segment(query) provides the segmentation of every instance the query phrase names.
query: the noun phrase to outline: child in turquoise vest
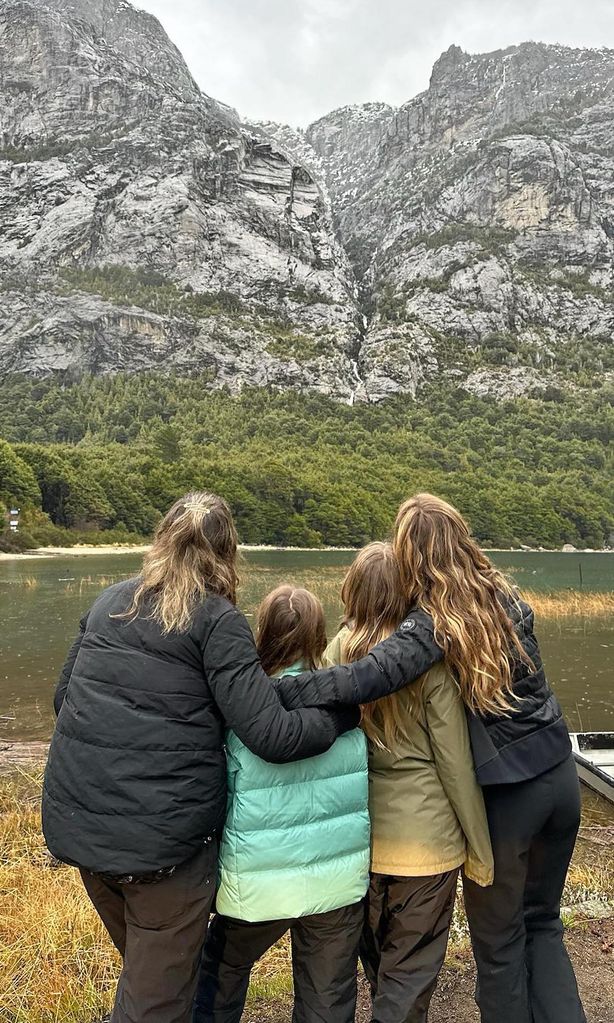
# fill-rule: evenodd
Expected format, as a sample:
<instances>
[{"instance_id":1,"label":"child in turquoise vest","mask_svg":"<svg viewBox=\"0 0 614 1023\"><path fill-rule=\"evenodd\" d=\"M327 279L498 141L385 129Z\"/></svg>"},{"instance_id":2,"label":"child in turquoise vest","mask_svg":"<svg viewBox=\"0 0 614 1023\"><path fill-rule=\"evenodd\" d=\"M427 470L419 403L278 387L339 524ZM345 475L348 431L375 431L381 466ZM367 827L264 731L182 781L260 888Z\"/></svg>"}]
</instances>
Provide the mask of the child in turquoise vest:
<instances>
[{"instance_id":1,"label":"child in turquoise vest","mask_svg":"<svg viewBox=\"0 0 614 1023\"><path fill-rule=\"evenodd\" d=\"M210 926L204 951L193 1023L238 1023L244 1007L252 965L289 930L291 935L295 1002L293 1023L352 1023L355 1014L358 947L363 920L363 899L369 883L370 836L366 739L361 729L343 734L327 753L292 764L269 764L251 753L231 731L227 737L228 785L227 819L221 843L217 914ZM265 598L258 613L258 651L268 675L290 675L319 664L327 642L322 605L310 591L282 585Z\"/></svg>"}]
</instances>

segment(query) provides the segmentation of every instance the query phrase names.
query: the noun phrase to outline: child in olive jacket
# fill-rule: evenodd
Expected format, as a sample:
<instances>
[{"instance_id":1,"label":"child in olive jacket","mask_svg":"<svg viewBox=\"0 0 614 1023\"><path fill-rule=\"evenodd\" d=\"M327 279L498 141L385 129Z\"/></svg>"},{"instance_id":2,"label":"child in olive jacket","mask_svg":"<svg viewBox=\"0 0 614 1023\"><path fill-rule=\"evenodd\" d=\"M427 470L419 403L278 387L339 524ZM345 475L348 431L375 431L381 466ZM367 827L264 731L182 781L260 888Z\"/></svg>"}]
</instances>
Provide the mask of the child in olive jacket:
<instances>
[{"instance_id":1,"label":"child in olive jacket","mask_svg":"<svg viewBox=\"0 0 614 1023\"><path fill-rule=\"evenodd\" d=\"M369 871L369 832L366 736L358 728L341 736L326 754L291 764L269 764L251 752L232 731L227 734L228 790L227 816L220 849L220 873L216 915L205 945L193 1023L238 1023L243 1010L252 966L289 929L291 934L295 997L294 1020L306 1023L324 1019L332 1023L350 1023L354 1020L358 950ZM322 605L309 591L284 585L268 595L259 609L258 650L268 674L293 675L318 663L327 643Z\"/></svg>"},{"instance_id":2,"label":"child in olive jacket","mask_svg":"<svg viewBox=\"0 0 614 1023\"><path fill-rule=\"evenodd\" d=\"M459 689L445 668L437 665L413 686L363 709L363 727L369 739L369 804L372 832L371 877L361 955L373 995L373 1020L377 1023L416 1023L427 1019L428 1008L445 955L455 898L459 867L479 885L489 885L493 879L493 862L483 798L475 776L465 713ZM343 663L359 657L395 628L406 612L398 570L390 545L375 542L361 551L346 576L342 592L346 623L325 652L325 664Z\"/></svg>"}]
</instances>

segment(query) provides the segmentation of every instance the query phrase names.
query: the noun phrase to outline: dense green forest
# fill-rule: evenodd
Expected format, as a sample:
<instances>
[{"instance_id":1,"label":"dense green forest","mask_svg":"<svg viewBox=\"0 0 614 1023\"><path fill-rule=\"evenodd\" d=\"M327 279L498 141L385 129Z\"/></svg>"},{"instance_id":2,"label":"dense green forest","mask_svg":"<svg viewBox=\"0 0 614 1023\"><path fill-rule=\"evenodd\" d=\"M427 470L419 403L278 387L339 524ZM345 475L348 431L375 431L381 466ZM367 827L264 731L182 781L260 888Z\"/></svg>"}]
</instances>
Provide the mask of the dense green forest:
<instances>
[{"instance_id":1,"label":"dense green forest","mask_svg":"<svg viewBox=\"0 0 614 1023\"><path fill-rule=\"evenodd\" d=\"M72 383L16 377L3 380L0 394L0 506L19 505L23 514L20 534L0 533L1 547L136 539L149 536L159 517L178 495L190 488L212 489L230 501L243 542L298 545L358 545L387 533L400 500L415 490L430 490L454 502L469 518L475 535L486 546L604 546L613 530L614 393L606 388L567 395L557 392L507 401L474 396L440 383L414 401L405 394L378 404L341 405L320 395L245 389L240 395L208 390L204 379L145 374L83 379Z\"/></svg>"}]
</instances>

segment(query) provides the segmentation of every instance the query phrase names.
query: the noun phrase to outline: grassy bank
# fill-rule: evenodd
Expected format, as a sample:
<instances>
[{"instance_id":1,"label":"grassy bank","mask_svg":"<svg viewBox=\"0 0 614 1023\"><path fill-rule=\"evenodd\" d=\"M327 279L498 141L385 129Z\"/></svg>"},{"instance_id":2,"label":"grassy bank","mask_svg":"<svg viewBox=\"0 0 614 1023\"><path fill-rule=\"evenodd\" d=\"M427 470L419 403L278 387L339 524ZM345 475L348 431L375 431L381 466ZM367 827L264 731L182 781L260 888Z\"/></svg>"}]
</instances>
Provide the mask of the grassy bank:
<instances>
[{"instance_id":1,"label":"grassy bank","mask_svg":"<svg viewBox=\"0 0 614 1023\"><path fill-rule=\"evenodd\" d=\"M57 866L46 853L40 836L39 803L40 775L22 773L0 782L0 810L2 821L0 844L0 889L2 896L0 923L0 987L2 1006L1 1018L12 1023L40 1023L97 1020L109 1006L118 968L118 960L101 926L83 894L75 871Z\"/></svg>"},{"instance_id":2,"label":"grassy bank","mask_svg":"<svg viewBox=\"0 0 614 1023\"><path fill-rule=\"evenodd\" d=\"M40 769L24 769L0 779L0 1020L4 1023L91 1023L100 1019L111 1007L120 961L97 916L84 893L77 871L57 863L47 853L41 836L39 807L41 778ZM273 998L291 991L288 945L282 942L257 966L251 998Z\"/></svg>"},{"instance_id":3,"label":"grassy bank","mask_svg":"<svg viewBox=\"0 0 614 1023\"><path fill-rule=\"evenodd\" d=\"M123 542L108 537L105 532L95 534L90 543L83 540L87 534L74 534L74 543L62 545L42 545L22 550L5 549L0 548L0 560L30 560L49 557L106 555L143 553L150 549L152 538L137 537ZM317 553L335 551L347 552L350 560L360 548L344 546L330 546L308 547L265 544L239 544L240 549L244 551L265 551L312 552ZM483 548L487 554L512 553L564 553L556 549L548 550L542 547L539 551L528 551L518 548ZM577 554L603 554L614 553L608 549L598 551L588 550L577 552Z\"/></svg>"},{"instance_id":4,"label":"grassy bank","mask_svg":"<svg viewBox=\"0 0 614 1023\"><path fill-rule=\"evenodd\" d=\"M523 596L532 607L539 618L550 619L560 619L572 617L605 618L614 617L614 592L593 592L570 590L562 590L549 593L542 593L528 590L523 592Z\"/></svg>"},{"instance_id":5,"label":"grassy bank","mask_svg":"<svg viewBox=\"0 0 614 1023\"><path fill-rule=\"evenodd\" d=\"M53 861L45 850L40 833L39 804L41 775L39 770L21 771L0 779L0 937L0 1019L5 1023L94 1023L110 1009L120 961L82 890L76 871ZM608 819L591 799L586 806L585 824L573 863L564 900L566 921L572 928L582 926L578 907L588 901L597 904L614 898L614 847ZM288 944L284 942L274 948L256 968L250 997L252 1006L269 1004L291 991ZM466 952L468 941L461 905L456 912L449 955L449 964Z\"/></svg>"}]
</instances>

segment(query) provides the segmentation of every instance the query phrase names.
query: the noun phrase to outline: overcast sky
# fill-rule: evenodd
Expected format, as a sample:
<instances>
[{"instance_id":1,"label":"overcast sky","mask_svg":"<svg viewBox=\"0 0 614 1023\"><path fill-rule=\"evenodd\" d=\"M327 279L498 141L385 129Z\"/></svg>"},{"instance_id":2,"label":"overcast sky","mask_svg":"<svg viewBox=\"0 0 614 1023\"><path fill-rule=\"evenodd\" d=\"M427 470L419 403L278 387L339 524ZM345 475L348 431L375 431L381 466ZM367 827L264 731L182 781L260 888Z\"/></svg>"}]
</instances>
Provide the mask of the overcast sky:
<instances>
[{"instance_id":1,"label":"overcast sky","mask_svg":"<svg viewBox=\"0 0 614 1023\"><path fill-rule=\"evenodd\" d=\"M205 92L234 106L245 117L275 120L302 126L343 104L380 100L399 105L427 87L433 61L454 42L469 52L486 52L531 39L577 46L614 47L614 0L133 0L139 6L155 14L184 55L196 80Z\"/></svg>"}]
</instances>

